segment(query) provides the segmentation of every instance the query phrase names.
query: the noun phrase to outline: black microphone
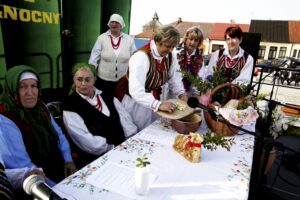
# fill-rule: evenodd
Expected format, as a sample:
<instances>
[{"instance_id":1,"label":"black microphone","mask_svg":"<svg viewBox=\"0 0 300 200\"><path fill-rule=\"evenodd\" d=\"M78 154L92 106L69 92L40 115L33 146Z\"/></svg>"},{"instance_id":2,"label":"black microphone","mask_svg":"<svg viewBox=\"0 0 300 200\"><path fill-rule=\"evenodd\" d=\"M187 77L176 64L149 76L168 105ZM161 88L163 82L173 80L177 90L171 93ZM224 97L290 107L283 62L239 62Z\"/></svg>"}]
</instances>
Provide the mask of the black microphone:
<instances>
[{"instance_id":1,"label":"black microphone","mask_svg":"<svg viewBox=\"0 0 300 200\"><path fill-rule=\"evenodd\" d=\"M188 106L190 106L192 108L197 108L195 107L201 108L201 109L206 111L211 115L212 119L216 120L218 115L216 111L200 103L198 99L195 97L190 97L187 102Z\"/></svg>"},{"instance_id":2,"label":"black microphone","mask_svg":"<svg viewBox=\"0 0 300 200\"><path fill-rule=\"evenodd\" d=\"M31 175L25 179L23 183L23 188L25 192L29 195L31 195L35 198L33 199L42 200L64 200L64 199L60 197L47 185L42 177L38 175Z\"/></svg>"}]
</instances>

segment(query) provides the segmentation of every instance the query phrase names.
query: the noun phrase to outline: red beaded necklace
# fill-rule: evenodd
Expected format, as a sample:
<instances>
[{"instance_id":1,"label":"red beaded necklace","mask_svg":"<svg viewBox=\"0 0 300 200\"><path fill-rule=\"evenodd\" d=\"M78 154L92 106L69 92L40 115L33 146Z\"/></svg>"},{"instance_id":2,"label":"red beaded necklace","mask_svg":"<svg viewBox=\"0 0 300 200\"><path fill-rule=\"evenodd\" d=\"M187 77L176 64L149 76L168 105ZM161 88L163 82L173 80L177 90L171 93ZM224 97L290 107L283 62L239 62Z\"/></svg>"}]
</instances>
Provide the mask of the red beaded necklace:
<instances>
[{"instance_id":1,"label":"red beaded necklace","mask_svg":"<svg viewBox=\"0 0 300 200\"><path fill-rule=\"evenodd\" d=\"M97 109L97 110L102 111L102 105L99 95L95 96L97 97L97 104L93 106Z\"/></svg>"},{"instance_id":2,"label":"red beaded necklace","mask_svg":"<svg viewBox=\"0 0 300 200\"><path fill-rule=\"evenodd\" d=\"M114 50L115 48L115 50L119 48L121 40L121 36L120 36L116 45L115 43L114 45L113 38L110 34L111 43Z\"/></svg>"}]
</instances>

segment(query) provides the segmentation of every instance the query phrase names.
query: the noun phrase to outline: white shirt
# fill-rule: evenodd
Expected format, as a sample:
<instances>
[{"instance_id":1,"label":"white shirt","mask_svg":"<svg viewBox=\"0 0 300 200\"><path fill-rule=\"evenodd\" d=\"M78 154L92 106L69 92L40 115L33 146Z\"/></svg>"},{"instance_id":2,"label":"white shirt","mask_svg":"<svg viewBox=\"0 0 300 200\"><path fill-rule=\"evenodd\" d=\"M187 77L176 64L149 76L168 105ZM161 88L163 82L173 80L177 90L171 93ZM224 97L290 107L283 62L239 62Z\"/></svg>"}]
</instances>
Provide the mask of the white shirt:
<instances>
[{"instance_id":1,"label":"white shirt","mask_svg":"<svg viewBox=\"0 0 300 200\"><path fill-rule=\"evenodd\" d=\"M246 62L240 73L240 74L236 79L232 81L232 83L237 84L237 83L242 84L249 84L251 80L253 71L254 60L252 56L249 54ZM208 69L213 72L213 68L216 67L216 64L219 58L219 50L213 53L211 57L208 65ZM225 48L223 54L224 55L228 56L230 59L234 59L239 57L243 57L244 53L244 51L240 46L238 54L232 57L231 57L229 53L228 48Z\"/></svg>"},{"instance_id":2,"label":"white shirt","mask_svg":"<svg viewBox=\"0 0 300 200\"><path fill-rule=\"evenodd\" d=\"M70 136L75 144L81 149L86 152L90 154L96 155L100 155L107 151L108 145L105 137L100 136L96 136L90 133L81 116L74 112L67 111L63 111L63 120L66 128ZM122 104L116 99L114 99L114 103L120 117L120 121L122 126L125 133L125 137L128 137L137 132L137 127L134 125L130 116L124 108ZM97 100L96 99L99 94L102 105L102 113L106 115L106 116L110 116L110 112L107 106L103 100L101 96L102 91L99 90L95 88L95 94L92 99L79 93L78 94L83 98L93 105L95 105Z\"/></svg>"},{"instance_id":3,"label":"white shirt","mask_svg":"<svg viewBox=\"0 0 300 200\"><path fill-rule=\"evenodd\" d=\"M89 60L89 64L91 64L97 67L99 62L100 62L101 57L102 47L100 42L98 42L99 38L98 38L94 45L93 50L92 48L91 54ZM120 36L116 37L112 35L110 30L102 34L106 34L112 36L113 40L114 43L116 44L118 42L119 38L124 36L124 33L122 32L121 31ZM136 49L134 42L130 50L131 54L130 52L131 56ZM114 54L115 52L116 57L118 57L120 50L120 48L116 48L118 49L114 49Z\"/></svg>"},{"instance_id":4,"label":"white shirt","mask_svg":"<svg viewBox=\"0 0 300 200\"><path fill-rule=\"evenodd\" d=\"M150 62L147 55L143 51L139 51L132 55L129 61L129 92L132 98L138 103L142 105L155 111L156 112L162 102L157 100L153 97L152 93L146 93L145 88L146 77L150 66ZM173 51L172 54L172 58L173 60L169 71L168 78L168 83L170 87L173 91L175 95L185 94L185 91L181 79L180 71L178 73L179 67L176 55ZM155 43L152 39L150 46L154 59L158 60L161 62L163 58L159 54Z\"/></svg>"}]
</instances>

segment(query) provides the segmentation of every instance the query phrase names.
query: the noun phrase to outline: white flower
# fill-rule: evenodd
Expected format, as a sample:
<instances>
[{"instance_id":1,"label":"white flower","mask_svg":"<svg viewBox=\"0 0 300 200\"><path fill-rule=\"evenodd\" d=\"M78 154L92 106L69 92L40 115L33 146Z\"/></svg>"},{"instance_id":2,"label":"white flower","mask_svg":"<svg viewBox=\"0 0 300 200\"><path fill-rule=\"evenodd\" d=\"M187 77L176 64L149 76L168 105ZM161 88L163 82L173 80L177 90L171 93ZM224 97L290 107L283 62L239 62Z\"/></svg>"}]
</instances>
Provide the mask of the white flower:
<instances>
[{"instance_id":1,"label":"white flower","mask_svg":"<svg viewBox=\"0 0 300 200\"><path fill-rule=\"evenodd\" d=\"M273 137L275 139L281 135L288 129L289 125L289 123L293 121L293 119L289 118L286 117L281 110L281 106L277 106L274 110L272 114L273 122L270 127L270 133Z\"/></svg>"}]
</instances>

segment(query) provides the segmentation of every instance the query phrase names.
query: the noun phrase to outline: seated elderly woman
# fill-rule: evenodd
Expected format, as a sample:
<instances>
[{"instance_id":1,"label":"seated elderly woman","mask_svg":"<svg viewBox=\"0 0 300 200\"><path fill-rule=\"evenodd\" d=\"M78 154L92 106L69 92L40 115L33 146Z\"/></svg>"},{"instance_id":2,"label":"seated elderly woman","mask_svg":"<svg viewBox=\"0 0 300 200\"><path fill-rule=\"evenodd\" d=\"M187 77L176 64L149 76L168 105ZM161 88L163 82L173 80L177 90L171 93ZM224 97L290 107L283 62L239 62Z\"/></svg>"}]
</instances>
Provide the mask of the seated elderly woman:
<instances>
[{"instance_id":1,"label":"seated elderly woman","mask_svg":"<svg viewBox=\"0 0 300 200\"><path fill-rule=\"evenodd\" d=\"M23 192L23 183L25 179L31 175L38 175L44 179L46 178L45 174L43 173L42 169L34 168L36 167L30 168L26 167L22 168L9 169L5 169L5 165L4 167L1 153L2 155L1 148L0 151L0 198L1 200L8 199L6 200L19 199L25 200L27 199L31 199L33 198ZM0 145L2 148L3 144L2 138L0 138Z\"/></svg>"},{"instance_id":2,"label":"seated elderly woman","mask_svg":"<svg viewBox=\"0 0 300 200\"><path fill-rule=\"evenodd\" d=\"M70 143L74 142L73 146L77 159L73 158L78 167L82 167L96 159L102 154L108 151L114 147L114 145L118 145L124 141L126 137L137 131L137 128L128 120L130 116L128 113L124 120L124 113L122 112L118 113L122 105L119 101L110 95L97 89L94 85L96 80L96 70L94 66L86 63L78 63L72 68L73 79L74 83L69 96L64 100L62 105L63 113L63 121L71 139ZM117 111L115 106L119 106Z\"/></svg>"},{"instance_id":3,"label":"seated elderly woman","mask_svg":"<svg viewBox=\"0 0 300 200\"><path fill-rule=\"evenodd\" d=\"M29 168L37 167L42 169L46 176L49 184L53 181L58 182L67 176L76 171L76 168L71 157L71 153L69 144L63 133L56 123L45 105L40 99L40 81L39 76L33 67L21 65L12 68L8 70L5 77L4 90L0 97L0 137L2 142L1 151L3 162L7 169L12 169L28 167Z\"/></svg>"}]
</instances>

